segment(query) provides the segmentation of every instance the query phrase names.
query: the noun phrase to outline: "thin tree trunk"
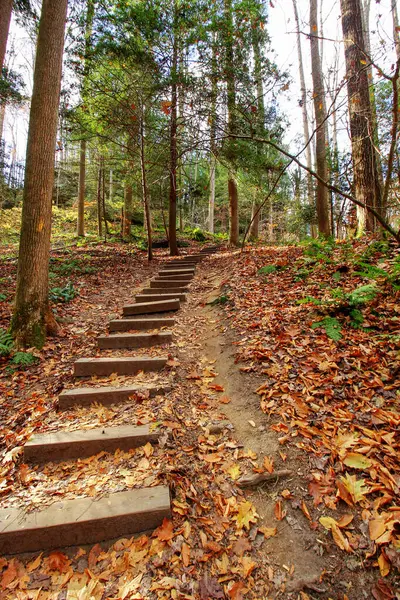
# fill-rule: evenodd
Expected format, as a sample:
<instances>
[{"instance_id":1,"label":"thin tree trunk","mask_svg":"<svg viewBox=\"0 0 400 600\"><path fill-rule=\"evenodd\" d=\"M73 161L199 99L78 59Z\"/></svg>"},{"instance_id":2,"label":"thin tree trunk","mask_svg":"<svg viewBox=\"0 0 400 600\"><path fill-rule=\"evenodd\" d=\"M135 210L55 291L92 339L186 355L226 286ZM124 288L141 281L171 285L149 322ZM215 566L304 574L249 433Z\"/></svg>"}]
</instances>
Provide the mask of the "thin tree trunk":
<instances>
[{"instance_id":1,"label":"thin tree trunk","mask_svg":"<svg viewBox=\"0 0 400 600\"><path fill-rule=\"evenodd\" d=\"M398 13L397 4L397 0L391 0L392 19L393 23L393 37L394 41L397 60L400 60L400 30Z\"/></svg>"},{"instance_id":2,"label":"thin tree trunk","mask_svg":"<svg viewBox=\"0 0 400 600\"><path fill-rule=\"evenodd\" d=\"M107 235L109 235L109 231L107 217L106 211L105 196L105 173L104 160L104 156L102 159L102 212L104 221L105 229L105 242L107 238Z\"/></svg>"},{"instance_id":3,"label":"thin tree trunk","mask_svg":"<svg viewBox=\"0 0 400 600\"><path fill-rule=\"evenodd\" d=\"M328 178L328 169L326 153L327 151L326 128L326 117L325 94L319 50L318 29L318 9L317 0L310 0L310 33L311 55L313 87L314 104L314 108L316 123L316 161L317 171L320 177L326 182ZM319 233L326 236L330 236L329 202L328 191L326 187L318 181L316 193L316 204Z\"/></svg>"},{"instance_id":4,"label":"thin tree trunk","mask_svg":"<svg viewBox=\"0 0 400 600\"><path fill-rule=\"evenodd\" d=\"M103 230L102 205L101 196L102 174L102 170L101 161L100 164L98 171L97 192L97 208L98 230L98 235L101 239L102 236Z\"/></svg>"},{"instance_id":5,"label":"thin tree trunk","mask_svg":"<svg viewBox=\"0 0 400 600\"><path fill-rule=\"evenodd\" d=\"M376 151L374 147L373 132L374 126L370 98L368 75L364 65L366 60L364 39L362 14L360 0L341 0L342 24L345 47L346 73L348 92L348 98L354 179L355 198L367 206L367 213L363 208L357 207L358 235L362 234L365 228L369 231L375 231L375 219L372 213L368 211L369 206L381 213L381 191L378 172Z\"/></svg>"},{"instance_id":6,"label":"thin tree trunk","mask_svg":"<svg viewBox=\"0 0 400 600\"><path fill-rule=\"evenodd\" d=\"M177 10L178 12L177 0L174 0L174 32L173 51L171 75L172 79L171 90L171 108L170 131L170 179L169 202L169 241L170 255L174 256L178 255L176 224L177 216L177 160L178 156L177 149L177 79L178 57L178 43Z\"/></svg>"},{"instance_id":7,"label":"thin tree trunk","mask_svg":"<svg viewBox=\"0 0 400 600\"><path fill-rule=\"evenodd\" d=\"M27 147L26 166L18 265L15 309L12 321L12 331L18 346L34 346L40 348L45 344L46 334L56 333L57 327L49 303L48 295L49 289L48 278L50 249L52 198L54 180L54 160L56 140L65 26L67 10L67 0L43 0L38 37Z\"/></svg>"},{"instance_id":8,"label":"thin tree trunk","mask_svg":"<svg viewBox=\"0 0 400 600\"><path fill-rule=\"evenodd\" d=\"M301 102L303 121L303 128L304 144L307 144L306 153L306 161L308 169L312 169L312 146L310 142L309 123L307 109L307 96L304 69L301 42L300 25L297 7L297 1L293 0L293 5L296 24L297 47L301 93ZM313 184L312 177L308 172L307 177L307 188L308 200L310 204L313 204Z\"/></svg>"},{"instance_id":9,"label":"thin tree trunk","mask_svg":"<svg viewBox=\"0 0 400 600\"><path fill-rule=\"evenodd\" d=\"M0 17L0 75L4 64L5 55L6 53L7 43L10 26L12 11L13 4L13 0L2 0L1 4Z\"/></svg>"},{"instance_id":10,"label":"thin tree trunk","mask_svg":"<svg viewBox=\"0 0 400 600\"><path fill-rule=\"evenodd\" d=\"M225 61L225 79L227 90L228 130L228 135L236 133L236 120L235 116L236 102L235 77L233 42L233 27L232 0L224 0L225 34L225 50L226 54ZM228 174L228 193L230 212L230 244L236 247L239 243L239 221L238 198L238 193L234 163L235 155L234 144L234 140L228 140L227 157L230 164Z\"/></svg>"},{"instance_id":11,"label":"thin tree trunk","mask_svg":"<svg viewBox=\"0 0 400 600\"><path fill-rule=\"evenodd\" d=\"M80 145L80 157L79 180L78 205L77 235L80 237L84 237L85 233L84 220L85 189L86 171L86 140L81 140Z\"/></svg>"},{"instance_id":12,"label":"thin tree trunk","mask_svg":"<svg viewBox=\"0 0 400 600\"><path fill-rule=\"evenodd\" d=\"M113 198L113 171L114 170L110 169L109 174L109 201L110 205L111 205Z\"/></svg>"},{"instance_id":13,"label":"thin tree trunk","mask_svg":"<svg viewBox=\"0 0 400 600\"><path fill-rule=\"evenodd\" d=\"M147 179L145 157L145 147L144 124L144 110L143 108L141 118L141 132L140 130L141 138L140 152L141 160L141 171L142 193L145 215L146 227L147 231L148 249L148 259L150 262L153 258L152 239L152 229L150 207L147 185Z\"/></svg>"},{"instance_id":14,"label":"thin tree trunk","mask_svg":"<svg viewBox=\"0 0 400 600\"><path fill-rule=\"evenodd\" d=\"M216 112L218 95L217 60L217 45L216 33L213 31L211 71L211 99L210 132L210 189L208 213L208 228L209 232L214 233L215 196L216 168Z\"/></svg>"}]
</instances>

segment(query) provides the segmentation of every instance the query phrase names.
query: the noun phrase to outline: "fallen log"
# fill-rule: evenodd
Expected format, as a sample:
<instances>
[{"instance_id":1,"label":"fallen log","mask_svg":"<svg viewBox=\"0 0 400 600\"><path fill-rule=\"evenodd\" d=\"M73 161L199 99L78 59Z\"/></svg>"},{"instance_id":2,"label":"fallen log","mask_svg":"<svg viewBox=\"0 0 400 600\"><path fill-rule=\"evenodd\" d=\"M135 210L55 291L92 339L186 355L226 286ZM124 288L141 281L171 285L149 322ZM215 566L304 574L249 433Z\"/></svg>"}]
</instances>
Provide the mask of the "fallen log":
<instances>
[{"instance_id":1,"label":"fallen log","mask_svg":"<svg viewBox=\"0 0 400 600\"><path fill-rule=\"evenodd\" d=\"M251 487L264 483L274 481L280 478L290 476L293 472L287 469L285 470L276 471L272 473L255 473L247 474L243 476L236 482L238 486L242 488Z\"/></svg>"}]
</instances>

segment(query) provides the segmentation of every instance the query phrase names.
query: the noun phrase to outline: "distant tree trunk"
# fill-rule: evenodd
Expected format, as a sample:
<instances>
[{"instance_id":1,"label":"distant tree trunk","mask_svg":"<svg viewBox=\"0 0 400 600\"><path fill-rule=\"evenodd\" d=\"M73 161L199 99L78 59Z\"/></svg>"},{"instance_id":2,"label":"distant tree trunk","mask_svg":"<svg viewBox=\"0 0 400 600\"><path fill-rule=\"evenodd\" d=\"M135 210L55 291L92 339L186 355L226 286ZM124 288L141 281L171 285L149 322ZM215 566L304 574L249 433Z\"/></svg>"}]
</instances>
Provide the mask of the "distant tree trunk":
<instances>
[{"instance_id":1,"label":"distant tree trunk","mask_svg":"<svg viewBox=\"0 0 400 600\"><path fill-rule=\"evenodd\" d=\"M85 189L86 167L86 139L81 139L80 156L79 182L78 201L77 235L82 238L85 234L84 214L85 212ZM90 48L95 6L95 0L87 0L87 5L85 29L85 34L84 67L82 87L82 98L84 103L86 94L85 92L88 69L87 61Z\"/></svg>"},{"instance_id":2,"label":"distant tree trunk","mask_svg":"<svg viewBox=\"0 0 400 600\"><path fill-rule=\"evenodd\" d=\"M184 119L184 107L185 105L184 88L183 81L184 83L185 66L183 52L182 48L179 51L179 76L178 101L178 121L177 130L179 141L179 155L177 177L178 181L177 182L178 189L177 191L179 211L179 230L183 232L183 199L184 179L182 147L182 141L184 137L185 124Z\"/></svg>"},{"instance_id":3,"label":"distant tree trunk","mask_svg":"<svg viewBox=\"0 0 400 600\"><path fill-rule=\"evenodd\" d=\"M210 189L208 215L208 228L209 232L214 233L215 196L216 168L216 113L218 94L217 57L216 35L214 31L213 36L212 48L211 75L211 104L210 127Z\"/></svg>"},{"instance_id":4,"label":"distant tree trunk","mask_svg":"<svg viewBox=\"0 0 400 600\"><path fill-rule=\"evenodd\" d=\"M0 73L3 66L5 57L8 37L11 19L13 3L13 0L2 0L1 4L0 17Z\"/></svg>"},{"instance_id":5,"label":"distant tree trunk","mask_svg":"<svg viewBox=\"0 0 400 600\"><path fill-rule=\"evenodd\" d=\"M391 0L391 6L393 26L393 37L394 41L397 60L400 60L400 30L398 13L397 4L397 0Z\"/></svg>"},{"instance_id":6,"label":"distant tree trunk","mask_svg":"<svg viewBox=\"0 0 400 600\"><path fill-rule=\"evenodd\" d=\"M113 198L113 171L114 170L110 169L109 174L109 201L110 205L111 205Z\"/></svg>"},{"instance_id":7,"label":"distant tree trunk","mask_svg":"<svg viewBox=\"0 0 400 600\"><path fill-rule=\"evenodd\" d=\"M147 179L145 157L145 146L144 123L144 109L141 116L141 127L140 131L141 137L140 151L141 161L141 171L142 193L145 214L146 228L147 232L148 250L148 259L150 262L153 258L152 241L152 225L151 220L150 205L147 186Z\"/></svg>"},{"instance_id":8,"label":"distant tree trunk","mask_svg":"<svg viewBox=\"0 0 400 600\"><path fill-rule=\"evenodd\" d=\"M235 73L233 43L233 25L232 0L224 0L225 34L225 38L224 42L225 48L225 80L227 88L228 129L228 135L236 134L236 119L235 114L236 104ZM228 193L230 212L230 244L236 247L239 243L239 221L238 198L238 193L234 163L235 155L233 140L228 140L227 157L230 163L228 175Z\"/></svg>"},{"instance_id":9,"label":"distant tree trunk","mask_svg":"<svg viewBox=\"0 0 400 600\"><path fill-rule=\"evenodd\" d=\"M102 169L101 162L98 170L97 193L97 209L98 231L98 235L101 239L102 235L103 229L102 204L101 194L102 180Z\"/></svg>"},{"instance_id":10,"label":"distant tree trunk","mask_svg":"<svg viewBox=\"0 0 400 600\"><path fill-rule=\"evenodd\" d=\"M249 237L254 240L257 240L259 236L259 232L260 214L259 206L255 199L254 200L252 205L251 226L249 232Z\"/></svg>"},{"instance_id":11,"label":"distant tree trunk","mask_svg":"<svg viewBox=\"0 0 400 600\"><path fill-rule=\"evenodd\" d=\"M171 74L172 78L171 91L171 108L170 131L170 179L169 202L169 241L170 255L174 256L178 255L176 224L177 216L177 161L178 157L177 148L177 79L178 57L178 38L177 15L178 8L177 4L177 0L174 0L174 33L173 50Z\"/></svg>"},{"instance_id":12,"label":"distant tree trunk","mask_svg":"<svg viewBox=\"0 0 400 600\"><path fill-rule=\"evenodd\" d=\"M316 169L318 174L324 181L328 180L327 150L326 129L326 117L325 94L319 50L318 29L318 9L317 0L310 0L310 34L312 73L313 85L314 107L316 125ZM319 233L326 236L330 236L329 201L329 197L327 187L318 181L316 192L316 204Z\"/></svg>"},{"instance_id":13,"label":"distant tree trunk","mask_svg":"<svg viewBox=\"0 0 400 600\"><path fill-rule=\"evenodd\" d=\"M301 42L300 25L297 7L297 1L293 0L293 5L296 25L297 47L301 93L301 104L303 120L303 128L304 144L307 144L306 153L306 163L309 170L312 170L312 146L310 140L309 123L307 109L307 92L306 87L302 51ZM313 182L312 177L309 172L307 175L307 190L308 200L311 205L314 201L313 194Z\"/></svg>"},{"instance_id":14,"label":"distant tree trunk","mask_svg":"<svg viewBox=\"0 0 400 600\"><path fill-rule=\"evenodd\" d=\"M43 0L37 45L27 147L26 165L16 291L15 309L12 321L12 331L18 346L33 346L40 348L45 344L46 334L56 333L57 327L49 303L48 294L49 290L48 279L51 228L52 196L54 180L54 163L63 54L65 25L67 10L67 0Z\"/></svg>"},{"instance_id":15,"label":"distant tree trunk","mask_svg":"<svg viewBox=\"0 0 400 600\"><path fill-rule=\"evenodd\" d=\"M86 169L86 140L81 140L80 147L80 154L79 177L78 206L77 232L77 236L82 237L85 235L84 218L85 189Z\"/></svg>"},{"instance_id":16,"label":"distant tree trunk","mask_svg":"<svg viewBox=\"0 0 400 600\"><path fill-rule=\"evenodd\" d=\"M372 134L374 125L371 107L368 76L364 66L366 62L362 14L360 0L341 0L342 24L345 47L346 73L348 92L348 98L350 125L355 193L356 199L366 205L367 211L357 206L358 235L362 234L365 228L369 231L375 231L375 220L372 214L367 210L369 206L381 212L381 192L377 164L377 158Z\"/></svg>"},{"instance_id":17,"label":"distant tree trunk","mask_svg":"<svg viewBox=\"0 0 400 600\"><path fill-rule=\"evenodd\" d=\"M102 189L102 212L104 221L105 231L105 241L108 234L109 236L109 229L108 225L106 208L105 199L105 173L104 160L104 156L102 159L102 183L101 181Z\"/></svg>"}]
</instances>

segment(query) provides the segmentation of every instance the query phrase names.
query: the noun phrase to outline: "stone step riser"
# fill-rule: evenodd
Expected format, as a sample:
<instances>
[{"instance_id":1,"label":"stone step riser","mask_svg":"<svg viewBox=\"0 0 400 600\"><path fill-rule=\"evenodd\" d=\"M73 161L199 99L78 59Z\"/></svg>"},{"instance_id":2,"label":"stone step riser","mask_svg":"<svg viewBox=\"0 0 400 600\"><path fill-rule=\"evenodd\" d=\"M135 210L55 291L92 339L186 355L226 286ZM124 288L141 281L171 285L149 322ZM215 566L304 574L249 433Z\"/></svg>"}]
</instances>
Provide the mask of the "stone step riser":
<instances>
[{"instance_id":1,"label":"stone step riser","mask_svg":"<svg viewBox=\"0 0 400 600\"><path fill-rule=\"evenodd\" d=\"M157 313L162 313L171 311L175 311L179 310L180 306L179 299L168 300L158 301L154 298L151 298L146 301L134 304L123 306L123 316L137 315L141 315Z\"/></svg>"},{"instance_id":2,"label":"stone step riser","mask_svg":"<svg viewBox=\"0 0 400 600\"><path fill-rule=\"evenodd\" d=\"M172 332L162 332L154 334L118 334L107 336L98 336L98 344L100 349L124 349L143 348L147 348L172 343Z\"/></svg>"},{"instance_id":3,"label":"stone step riser","mask_svg":"<svg viewBox=\"0 0 400 600\"><path fill-rule=\"evenodd\" d=\"M162 370L165 366L168 359L163 357L159 358L137 357L121 357L119 358L102 358L80 359L74 363L74 377L81 377L104 376L109 376L113 374L122 375L133 375L141 371L149 372Z\"/></svg>"},{"instance_id":4,"label":"stone step riser","mask_svg":"<svg viewBox=\"0 0 400 600\"><path fill-rule=\"evenodd\" d=\"M162 287L169 288L182 288L186 286L188 282L183 281L181 280L165 279L165 280L158 278L157 278L150 281L150 288L158 288Z\"/></svg>"},{"instance_id":5,"label":"stone step riser","mask_svg":"<svg viewBox=\"0 0 400 600\"><path fill-rule=\"evenodd\" d=\"M192 275L178 274L171 272L161 272L157 275L156 275L155 279L160 280L165 280L172 279L178 281L189 282L193 280L193 276Z\"/></svg>"},{"instance_id":6,"label":"stone step riser","mask_svg":"<svg viewBox=\"0 0 400 600\"><path fill-rule=\"evenodd\" d=\"M144 331L147 330L151 330L164 327L173 327L175 324L175 320L170 318L160 319L155 318L153 319L126 319L114 320L109 323L109 329L110 333L119 332L124 332L138 330Z\"/></svg>"},{"instance_id":7,"label":"stone step riser","mask_svg":"<svg viewBox=\"0 0 400 600\"><path fill-rule=\"evenodd\" d=\"M66 390L60 394L58 401L58 409L65 410L75 406L89 406L94 403L98 403L104 405L127 402L136 395L145 395L148 393L150 398L159 395L163 395L172 389L168 386L150 386L146 387L134 386L128 386L120 387L108 386L100 388L77 388L70 390Z\"/></svg>"},{"instance_id":8,"label":"stone step riser","mask_svg":"<svg viewBox=\"0 0 400 600\"><path fill-rule=\"evenodd\" d=\"M186 287L175 287L155 286L157 287L144 288L141 292L141 294L146 295L170 295L176 297L180 297L175 294L181 295L179 294L185 294L189 292L189 289Z\"/></svg>"},{"instance_id":9,"label":"stone step riser","mask_svg":"<svg viewBox=\"0 0 400 600\"><path fill-rule=\"evenodd\" d=\"M176 299L182 302L186 302L186 295L181 293L176 292L168 294L140 294L135 296L135 301L138 303L150 303L154 298L154 301L168 300L172 300Z\"/></svg>"},{"instance_id":10,"label":"stone step riser","mask_svg":"<svg viewBox=\"0 0 400 600\"><path fill-rule=\"evenodd\" d=\"M149 431L149 425L138 427L126 426L111 428L105 428L82 431L66 432L47 434L36 434L24 447L24 461L38 463L63 461L88 458L102 452L113 453L117 450L126 451L145 445L149 442L153 444L158 442L158 433Z\"/></svg>"},{"instance_id":11,"label":"stone step riser","mask_svg":"<svg viewBox=\"0 0 400 600\"><path fill-rule=\"evenodd\" d=\"M171 515L169 489L165 486L137 489L112 494L94 502L92 498L83 498L58 502L39 512L27 513L23 510L13 509L0 509L0 554L10 554L43 551L56 548L92 544L121 537L128 537L136 533L156 528Z\"/></svg>"}]
</instances>

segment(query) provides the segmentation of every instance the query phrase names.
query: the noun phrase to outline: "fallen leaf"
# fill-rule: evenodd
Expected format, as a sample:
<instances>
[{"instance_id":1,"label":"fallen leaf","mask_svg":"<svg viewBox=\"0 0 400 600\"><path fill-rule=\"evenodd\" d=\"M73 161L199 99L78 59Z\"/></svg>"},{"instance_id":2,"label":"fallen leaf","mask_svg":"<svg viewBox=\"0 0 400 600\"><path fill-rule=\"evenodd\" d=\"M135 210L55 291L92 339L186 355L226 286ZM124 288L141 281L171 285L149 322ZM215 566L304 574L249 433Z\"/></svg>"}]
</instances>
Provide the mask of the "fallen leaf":
<instances>
[{"instance_id":1,"label":"fallen leaf","mask_svg":"<svg viewBox=\"0 0 400 600\"><path fill-rule=\"evenodd\" d=\"M173 537L173 525L172 521L166 518L165 517L162 524L157 530L156 528L155 534L157 538L161 541L170 541Z\"/></svg>"},{"instance_id":2,"label":"fallen leaf","mask_svg":"<svg viewBox=\"0 0 400 600\"><path fill-rule=\"evenodd\" d=\"M249 529L250 527L250 523L255 523L257 520L258 514L257 516L256 509L250 501L245 501L239 504L238 514L236 518L239 528L242 529L242 528Z\"/></svg>"}]
</instances>

